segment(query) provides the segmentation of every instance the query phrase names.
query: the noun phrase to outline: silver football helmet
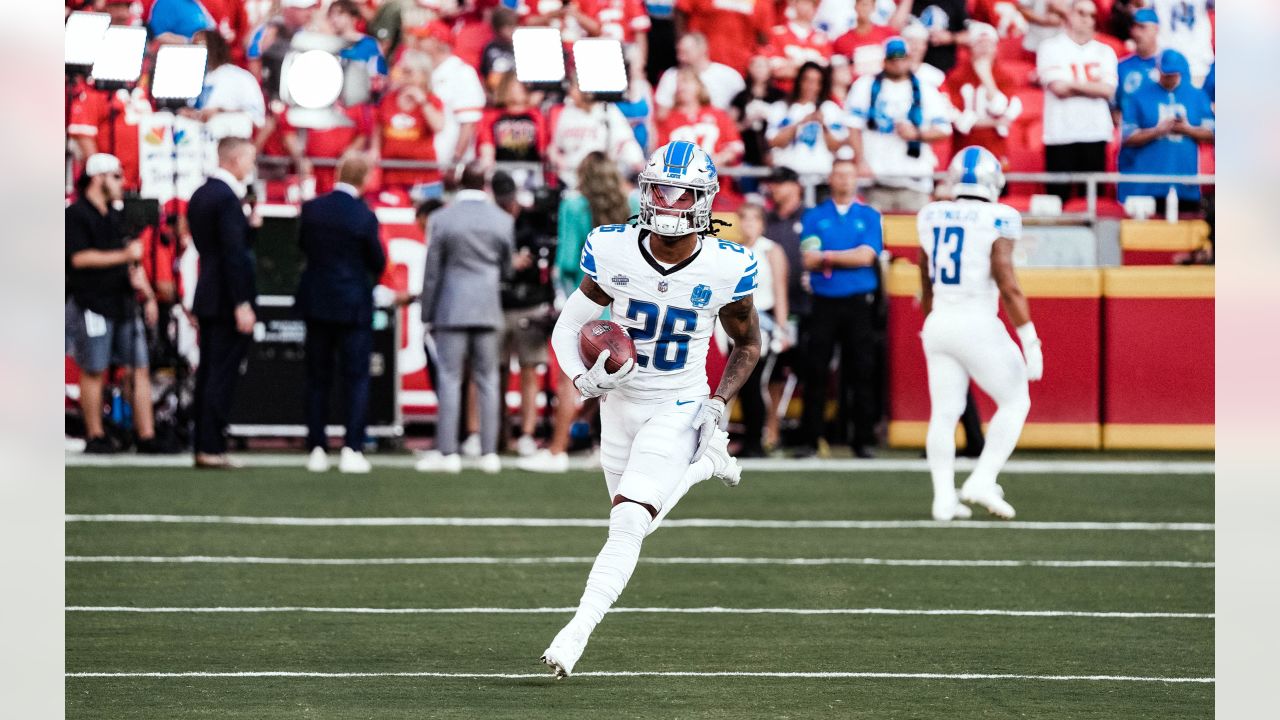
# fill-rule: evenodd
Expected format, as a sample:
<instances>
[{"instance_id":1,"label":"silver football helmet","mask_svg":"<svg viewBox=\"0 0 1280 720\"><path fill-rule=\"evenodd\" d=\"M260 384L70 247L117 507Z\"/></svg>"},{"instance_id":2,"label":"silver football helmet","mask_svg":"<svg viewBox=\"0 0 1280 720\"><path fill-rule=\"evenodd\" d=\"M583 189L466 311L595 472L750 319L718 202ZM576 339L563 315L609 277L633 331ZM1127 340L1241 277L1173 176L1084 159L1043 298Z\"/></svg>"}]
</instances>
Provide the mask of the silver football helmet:
<instances>
[{"instance_id":1,"label":"silver football helmet","mask_svg":"<svg viewBox=\"0 0 1280 720\"><path fill-rule=\"evenodd\" d=\"M711 204L719 188L717 171L711 156L696 144L685 141L673 141L657 149L639 176L640 206L638 225L656 234L666 236L682 236L692 232L705 232L711 227Z\"/></svg>"},{"instance_id":2,"label":"silver football helmet","mask_svg":"<svg viewBox=\"0 0 1280 720\"><path fill-rule=\"evenodd\" d=\"M993 202L999 198L1005 184L1003 169L998 159L988 150L979 146L968 146L955 155L949 167L948 174L955 197L965 196L981 198Z\"/></svg>"}]
</instances>

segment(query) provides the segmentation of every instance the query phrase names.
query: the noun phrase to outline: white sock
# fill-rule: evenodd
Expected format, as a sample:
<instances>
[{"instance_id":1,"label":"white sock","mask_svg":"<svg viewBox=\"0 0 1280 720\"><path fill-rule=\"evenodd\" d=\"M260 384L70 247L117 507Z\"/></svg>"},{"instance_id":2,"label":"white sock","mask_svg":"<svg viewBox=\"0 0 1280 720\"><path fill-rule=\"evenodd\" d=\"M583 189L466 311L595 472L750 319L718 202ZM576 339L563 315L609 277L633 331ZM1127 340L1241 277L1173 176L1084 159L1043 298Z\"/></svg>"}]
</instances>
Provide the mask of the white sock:
<instances>
[{"instance_id":1,"label":"white sock","mask_svg":"<svg viewBox=\"0 0 1280 720\"><path fill-rule=\"evenodd\" d=\"M714 470L714 462L709 458L705 456L687 468L679 484L665 501L657 516L653 520L648 529L646 536L657 530L663 520L685 494L695 485L712 477Z\"/></svg>"},{"instance_id":2,"label":"white sock","mask_svg":"<svg viewBox=\"0 0 1280 720\"><path fill-rule=\"evenodd\" d=\"M634 502L623 502L611 508L608 538L592 566L577 612L567 628L572 626L586 636L591 633L618 598L628 582L637 563L642 543L651 520L648 510Z\"/></svg>"},{"instance_id":3,"label":"white sock","mask_svg":"<svg viewBox=\"0 0 1280 720\"><path fill-rule=\"evenodd\" d=\"M954 475L955 451L955 430L958 417L953 419L943 418L931 418L926 439L926 454L932 480L935 502L945 499L956 500L956 493Z\"/></svg>"},{"instance_id":4,"label":"white sock","mask_svg":"<svg viewBox=\"0 0 1280 720\"><path fill-rule=\"evenodd\" d=\"M1024 425L1030 406L1029 398L1025 394L1019 398L1000 405L989 424L984 448L971 475L965 483L971 487L987 487L996 484L998 474L1013 452Z\"/></svg>"}]
</instances>

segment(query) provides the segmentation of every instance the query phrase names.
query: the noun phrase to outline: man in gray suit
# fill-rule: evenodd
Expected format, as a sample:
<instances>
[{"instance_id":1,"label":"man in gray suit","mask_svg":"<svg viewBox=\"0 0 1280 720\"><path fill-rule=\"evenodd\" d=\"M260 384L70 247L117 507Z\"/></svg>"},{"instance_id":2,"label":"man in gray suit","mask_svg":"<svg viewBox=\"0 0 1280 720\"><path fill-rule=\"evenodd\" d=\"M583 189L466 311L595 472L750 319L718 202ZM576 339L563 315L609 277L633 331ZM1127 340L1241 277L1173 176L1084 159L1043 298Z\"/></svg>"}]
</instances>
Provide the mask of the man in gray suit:
<instances>
[{"instance_id":1,"label":"man in gray suit","mask_svg":"<svg viewBox=\"0 0 1280 720\"><path fill-rule=\"evenodd\" d=\"M458 435L465 367L469 360L481 415L481 470L495 474L502 468L496 451L499 431L502 386L498 367L503 319L500 292L501 279L510 272L514 240L513 218L491 201L485 190L485 168L475 161L464 168L454 203L434 213L428 229L426 268L420 304L429 342L434 342L437 361L437 449L422 456L415 467L421 471L457 473L461 470Z\"/></svg>"}]
</instances>

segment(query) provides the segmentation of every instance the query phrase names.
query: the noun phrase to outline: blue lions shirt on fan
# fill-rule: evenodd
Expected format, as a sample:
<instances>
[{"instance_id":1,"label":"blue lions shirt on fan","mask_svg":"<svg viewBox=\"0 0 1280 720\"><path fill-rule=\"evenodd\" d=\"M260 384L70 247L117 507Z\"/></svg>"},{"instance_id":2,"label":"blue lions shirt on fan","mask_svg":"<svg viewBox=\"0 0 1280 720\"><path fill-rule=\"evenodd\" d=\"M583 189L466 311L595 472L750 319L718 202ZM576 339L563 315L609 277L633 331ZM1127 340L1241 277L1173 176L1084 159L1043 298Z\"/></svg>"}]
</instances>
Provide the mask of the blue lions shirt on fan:
<instances>
[{"instance_id":1,"label":"blue lions shirt on fan","mask_svg":"<svg viewBox=\"0 0 1280 720\"><path fill-rule=\"evenodd\" d=\"M839 251L853 249L860 246L870 246L878 255L883 249L881 214L870 206L855 202L842 214L831 199L823 203L805 212L802 218L801 245L803 250L812 247L824 251ZM878 284L877 268L868 266L855 268L833 268L830 272L814 271L809 274L813 294L820 297L838 298L876 291Z\"/></svg>"},{"instance_id":2,"label":"blue lions shirt on fan","mask_svg":"<svg viewBox=\"0 0 1280 720\"><path fill-rule=\"evenodd\" d=\"M1157 83L1147 83L1128 99L1123 112L1122 136L1127 138L1137 131L1154 127L1167 117L1182 116L1190 126L1208 129L1214 128L1214 115L1209 99L1202 90L1195 88L1186 77L1172 93ZM1199 154L1198 143L1190 137L1172 133L1140 147L1133 148L1128 158L1121 157L1119 167L1121 174L1196 175L1199 169ZM1119 183L1117 198L1122 203L1130 196L1151 196L1162 200L1167 194L1171 183ZM1201 193L1198 185L1175 185L1180 201L1199 201Z\"/></svg>"},{"instance_id":3,"label":"blue lions shirt on fan","mask_svg":"<svg viewBox=\"0 0 1280 720\"><path fill-rule=\"evenodd\" d=\"M1132 95L1140 89L1145 83L1157 81L1159 76L1156 66L1156 56L1144 58L1134 54L1119 62L1117 69L1118 75L1118 81L1116 93L1113 101L1113 109L1122 112L1125 104ZM1133 149L1122 145L1119 151L1119 164L1123 165L1128 161L1132 160Z\"/></svg>"}]
</instances>

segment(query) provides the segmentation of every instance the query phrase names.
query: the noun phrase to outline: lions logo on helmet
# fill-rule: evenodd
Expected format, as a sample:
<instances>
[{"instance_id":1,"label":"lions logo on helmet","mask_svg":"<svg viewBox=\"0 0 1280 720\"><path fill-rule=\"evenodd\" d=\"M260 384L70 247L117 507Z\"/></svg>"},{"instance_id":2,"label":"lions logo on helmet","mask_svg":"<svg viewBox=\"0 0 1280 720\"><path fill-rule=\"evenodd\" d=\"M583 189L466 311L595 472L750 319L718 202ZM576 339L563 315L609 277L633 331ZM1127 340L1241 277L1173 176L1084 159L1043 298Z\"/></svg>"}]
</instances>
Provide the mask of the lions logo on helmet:
<instances>
[{"instance_id":1,"label":"lions logo on helmet","mask_svg":"<svg viewBox=\"0 0 1280 720\"><path fill-rule=\"evenodd\" d=\"M954 158L949 167L948 174L955 197L973 197L993 202L998 199L1005 184L1005 180L1001 164L991 152L979 146L969 146L960 151Z\"/></svg>"},{"instance_id":2,"label":"lions logo on helmet","mask_svg":"<svg viewBox=\"0 0 1280 720\"><path fill-rule=\"evenodd\" d=\"M705 232L710 228L712 200L719 189L716 168L709 154L695 144L685 141L675 141L658 148L651 156L647 165L639 177L640 203L639 226L659 235L676 237L695 232Z\"/></svg>"}]
</instances>

